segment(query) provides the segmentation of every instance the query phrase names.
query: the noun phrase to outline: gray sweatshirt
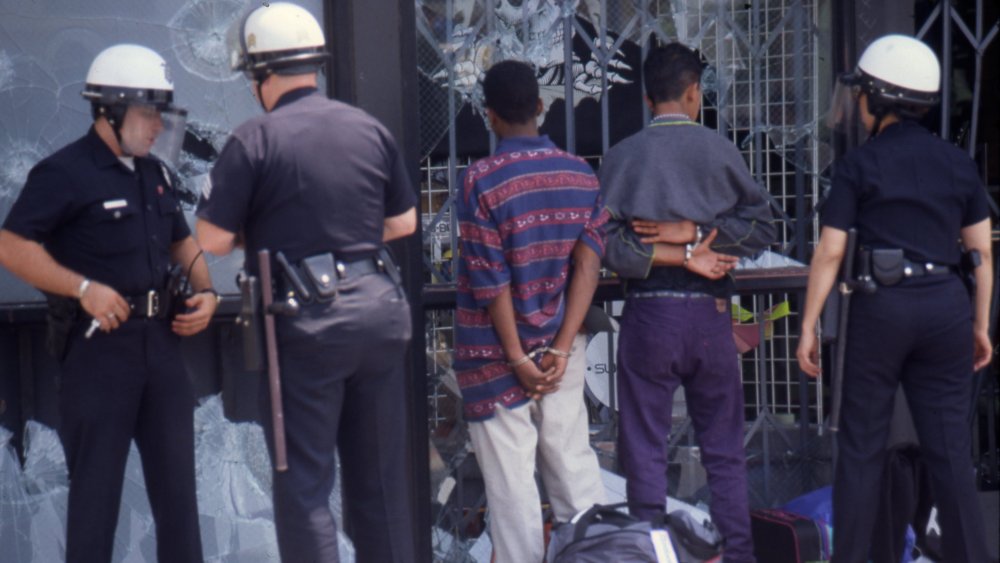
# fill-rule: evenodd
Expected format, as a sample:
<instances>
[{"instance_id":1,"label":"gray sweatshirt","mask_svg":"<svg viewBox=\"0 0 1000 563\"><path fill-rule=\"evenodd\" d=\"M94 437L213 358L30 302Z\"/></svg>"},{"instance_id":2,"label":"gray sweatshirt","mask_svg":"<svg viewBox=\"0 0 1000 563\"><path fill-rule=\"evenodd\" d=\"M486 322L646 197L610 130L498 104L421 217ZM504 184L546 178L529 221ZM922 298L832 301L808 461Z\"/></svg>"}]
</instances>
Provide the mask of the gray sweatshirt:
<instances>
[{"instance_id":1,"label":"gray sweatshirt","mask_svg":"<svg viewBox=\"0 0 1000 563\"><path fill-rule=\"evenodd\" d=\"M735 145L708 128L680 119L667 118L658 121L612 147L604 157L599 172L602 196L613 217L607 229L608 236L605 265L626 279L647 280L651 283L631 284L656 289L703 291L718 295L729 293L725 284L714 284L680 267L652 267L652 245L640 243L639 238L629 227L629 220L636 218L660 221L692 220L706 231L718 227L719 233L712 246L715 251L742 257L758 253L775 240L776 232L773 215L762 189L755 183Z\"/></svg>"}]
</instances>

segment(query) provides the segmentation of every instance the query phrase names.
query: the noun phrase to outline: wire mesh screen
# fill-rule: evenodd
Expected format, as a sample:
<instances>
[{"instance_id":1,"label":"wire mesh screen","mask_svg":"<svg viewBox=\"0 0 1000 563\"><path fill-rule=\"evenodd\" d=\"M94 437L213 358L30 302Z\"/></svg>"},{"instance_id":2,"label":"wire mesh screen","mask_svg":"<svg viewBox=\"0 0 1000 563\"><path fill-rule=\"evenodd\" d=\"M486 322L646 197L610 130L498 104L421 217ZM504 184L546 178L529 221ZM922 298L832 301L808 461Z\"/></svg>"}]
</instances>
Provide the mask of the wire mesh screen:
<instances>
[{"instance_id":1,"label":"wire mesh screen","mask_svg":"<svg viewBox=\"0 0 1000 563\"><path fill-rule=\"evenodd\" d=\"M417 0L418 58L421 84L422 206L427 283L453 283L459 235L452 211L457 180L464 165L489 153L495 144L484 125L479 81L492 63L509 57L526 61L536 69L545 109L540 129L566 150L585 156L597 166L606 148L640 129L649 117L641 94L641 61L650 44L678 41L697 49L706 63L702 122L733 141L745 157L750 171L767 193L781 225L779 240L764 265L787 265L817 236L812 208L823 187L821 175L832 159L821 129L822 92L829 90L821 76L816 0L714 1L614 0ZM797 434L794 423L803 400L795 354L798 324L796 294L771 293L735 297L732 306L737 335L748 345L741 362L745 385L748 451L754 505L769 505L792 497L816 483L826 483L824 438L815 429ZM432 443L432 490L436 496L435 554L448 561L478 560L483 546L483 492L462 426L460 394L450 365L453 323L452 311L427 311L426 320ZM614 381L615 340L611 338L588 349L589 371L601 371L604 389L587 389L594 439L604 468L614 470ZM694 467L696 445L688 443L683 417L677 419L672 443L671 492L695 502L708 499ZM822 419L822 384L811 383L804 390L809 424ZM796 240L796 221L804 225L805 240ZM805 200L805 214L795 207L798 200Z\"/></svg>"}]
</instances>

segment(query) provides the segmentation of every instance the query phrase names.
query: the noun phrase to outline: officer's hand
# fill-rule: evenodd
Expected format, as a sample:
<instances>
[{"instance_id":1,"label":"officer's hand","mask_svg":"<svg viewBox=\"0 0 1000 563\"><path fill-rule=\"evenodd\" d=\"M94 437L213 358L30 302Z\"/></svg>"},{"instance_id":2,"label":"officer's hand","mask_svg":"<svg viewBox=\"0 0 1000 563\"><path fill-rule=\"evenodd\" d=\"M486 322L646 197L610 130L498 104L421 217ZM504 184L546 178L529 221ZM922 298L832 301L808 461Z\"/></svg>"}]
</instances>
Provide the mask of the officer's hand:
<instances>
[{"instance_id":1,"label":"officer's hand","mask_svg":"<svg viewBox=\"0 0 1000 563\"><path fill-rule=\"evenodd\" d=\"M696 224L689 220L685 220L674 222L661 222L638 219L631 220L632 229L643 238L639 240L644 243L654 243L683 244L691 241L695 238L696 230Z\"/></svg>"},{"instance_id":2,"label":"officer's hand","mask_svg":"<svg viewBox=\"0 0 1000 563\"><path fill-rule=\"evenodd\" d=\"M531 399L537 400L541 399L543 395L550 393L558 389L558 380L555 376L555 368L550 368L544 371L533 361L529 361L512 368L515 375Z\"/></svg>"},{"instance_id":3,"label":"officer's hand","mask_svg":"<svg viewBox=\"0 0 1000 563\"><path fill-rule=\"evenodd\" d=\"M818 356L818 343L815 332L811 327L803 327L800 337L799 344L796 354L801 370L811 377L815 377L819 375L820 371Z\"/></svg>"},{"instance_id":4,"label":"officer's hand","mask_svg":"<svg viewBox=\"0 0 1000 563\"><path fill-rule=\"evenodd\" d=\"M987 330L974 331L974 371L978 371L988 365L992 358L993 350Z\"/></svg>"},{"instance_id":5,"label":"officer's hand","mask_svg":"<svg viewBox=\"0 0 1000 563\"><path fill-rule=\"evenodd\" d=\"M118 328L130 315L130 308L128 304L120 294L112 288L101 283L92 281L85 291L80 303L84 311L100 323L100 330L107 332Z\"/></svg>"},{"instance_id":6,"label":"officer's hand","mask_svg":"<svg viewBox=\"0 0 1000 563\"><path fill-rule=\"evenodd\" d=\"M185 305L189 308L190 312L176 315L172 323L172 331L181 336L190 336L202 331L207 327L218 305L218 300L214 294L209 292L199 292L186 300Z\"/></svg>"},{"instance_id":7,"label":"officer's hand","mask_svg":"<svg viewBox=\"0 0 1000 563\"><path fill-rule=\"evenodd\" d=\"M738 259L737 257L715 252L709 247L719 232L714 229L692 250L692 254L685 267L689 270L703 277L713 280L720 279L736 266Z\"/></svg>"}]
</instances>

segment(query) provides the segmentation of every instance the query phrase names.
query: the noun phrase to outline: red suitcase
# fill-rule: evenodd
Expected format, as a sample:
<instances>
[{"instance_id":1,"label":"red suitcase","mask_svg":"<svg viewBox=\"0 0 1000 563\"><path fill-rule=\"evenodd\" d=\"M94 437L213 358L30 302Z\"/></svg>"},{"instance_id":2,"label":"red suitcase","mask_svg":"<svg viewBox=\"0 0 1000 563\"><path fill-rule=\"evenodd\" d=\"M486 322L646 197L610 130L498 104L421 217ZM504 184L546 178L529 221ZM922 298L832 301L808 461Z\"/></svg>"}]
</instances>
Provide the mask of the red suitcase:
<instances>
[{"instance_id":1,"label":"red suitcase","mask_svg":"<svg viewBox=\"0 0 1000 563\"><path fill-rule=\"evenodd\" d=\"M778 509L759 509L751 511L751 522L755 556L760 563L808 563L829 561L830 556L830 546L825 524L797 514Z\"/></svg>"}]
</instances>

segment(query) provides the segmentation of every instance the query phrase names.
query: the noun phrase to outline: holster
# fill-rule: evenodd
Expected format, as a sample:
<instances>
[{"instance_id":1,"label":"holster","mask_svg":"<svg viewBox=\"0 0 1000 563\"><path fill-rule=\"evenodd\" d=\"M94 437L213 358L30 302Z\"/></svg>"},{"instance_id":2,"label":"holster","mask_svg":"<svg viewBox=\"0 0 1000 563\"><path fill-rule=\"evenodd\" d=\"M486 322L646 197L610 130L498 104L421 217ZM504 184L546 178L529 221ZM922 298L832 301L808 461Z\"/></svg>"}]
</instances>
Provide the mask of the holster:
<instances>
[{"instance_id":1,"label":"holster","mask_svg":"<svg viewBox=\"0 0 1000 563\"><path fill-rule=\"evenodd\" d=\"M80 306L76 300L68 297L47 295L48 304L46 338L46 348L52 356L61 362L65 357L68 349L69 337L73 327L80 318Z\"/></svg>"},{"instance_id":2,"label":"holster","mask_svg":"<svg viewBox=\"0 0 1000 563\"><path fill-rule=\"evenodd\" d=\"M904 277L905 257L902 249L871 249L871 263L872 275L879 284L886 286L893 286L900 282Z\"/></svg>"},{"instance_id":3,"label":"holster","mask_svg":"<svg viewBox=\"0 0 1000 563\"><path fill-rule=\"evenodd\" d=\"M388 247L382 247L377 254L378 259L381 264L384 271L395 285L400 298L405 298L405 291L403 287L401 272L394 259Z\"/></svg>"},{"instance_id":4,"label":"holster","mask_svg":"<svg viewBox=\"0 0 1000 563\"><path fill-rule=\"evenodd\" d=\"M241 333L243 343L244 363L246 371L261 371L264 366L263 349L261 344L262 338L260 283L255 276L250 276L241 271L237 278L237 282L241 295L241 309L236 321Z\"/></svg>"},{"instance_id":5,"label":"holster","mask_svg":"<svg viewBox=\"0 0 1000 563\"><path fill-rule=\"evenodd\" d=\"M170 269L165 287L168 298L166 318L172 319L177 315L187 311L186 301L194 294L188 278L185 274L183 268L180 264L174 264Z\"/></svg>"},{"instance_id":6,"label":"holster","mask_svg":"<svg viewBox=\"0 0 1000 563\"><path fill-rule=\"evenodd\" d=\"M975 296L976 286L975 271L982 263L982 258L980 252L975 249L967 251L963 251L959 265L959 270L960 276L970 295Z\"/></svg>"},{"instance_id":7,"label":"holster","mask_svg":"<svg viewBox=\"0 0 1000 563\"><path fill-rule=\"evenodd\" d=\"M874 293L877 289L877 285L872 276L872 249L864 247L859 247L856 254L854 268L856 274L854 288L855 289L864 293Z\"/></svg>"}]
</instances>

